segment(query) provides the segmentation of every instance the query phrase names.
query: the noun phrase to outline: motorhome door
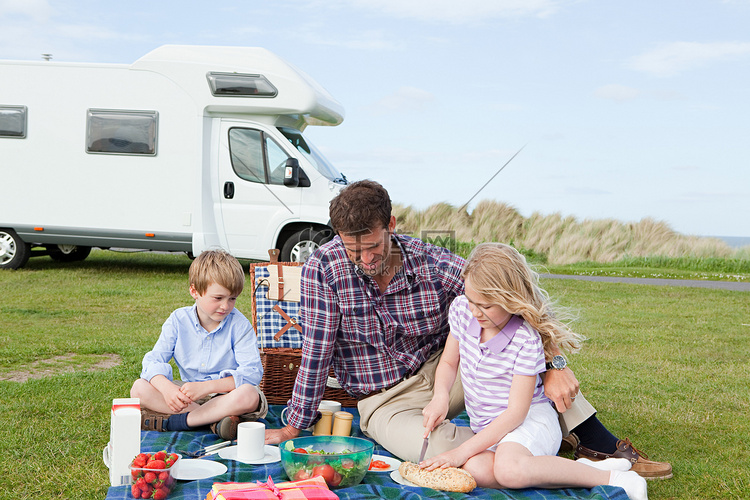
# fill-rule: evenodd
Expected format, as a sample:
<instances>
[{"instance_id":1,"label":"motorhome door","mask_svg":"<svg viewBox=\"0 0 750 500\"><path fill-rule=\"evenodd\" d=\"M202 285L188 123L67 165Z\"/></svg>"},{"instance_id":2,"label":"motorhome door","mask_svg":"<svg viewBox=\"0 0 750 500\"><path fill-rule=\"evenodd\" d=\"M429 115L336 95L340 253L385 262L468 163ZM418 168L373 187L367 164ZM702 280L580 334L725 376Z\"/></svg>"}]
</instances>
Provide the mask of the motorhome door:
<instances>
[{"instance_id":1,"label":"motorhome door","mask_svg":"<svg viewBox=\"0 0 750 500\"><path fill-rule=\"evenodd\" d=\"M222 120L219 159L219 196L224 229L225 248L235 256L262 258L275 243L273 238L287 221L299 219L301 189L283 186L285 161L292 155L281 146L285 141L275 139L274 129L251 125L246 122Z\"/></svg>"}]
</instances>

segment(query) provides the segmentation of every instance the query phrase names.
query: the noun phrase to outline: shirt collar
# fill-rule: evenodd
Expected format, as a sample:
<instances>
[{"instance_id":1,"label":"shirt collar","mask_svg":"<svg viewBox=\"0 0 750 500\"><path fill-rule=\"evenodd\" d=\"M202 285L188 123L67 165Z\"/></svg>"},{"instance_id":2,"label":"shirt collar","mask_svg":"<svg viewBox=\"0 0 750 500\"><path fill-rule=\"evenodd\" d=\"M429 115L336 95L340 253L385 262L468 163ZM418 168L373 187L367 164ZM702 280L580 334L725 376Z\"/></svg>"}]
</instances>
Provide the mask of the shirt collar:
<instances>
[{"instance_id":1,"label":"shirt collar","mask_svg":"<svg viewBox=\"0 0 750 500\"><path fill-rule=\"evenodd\" d=\"M234 309L228 314L212 332L208 332L200 323L197 311L197 303L192 306L191 316L194 326L197 332L205 332L209 334L213 333L218 332L224 327L229 317L233 315L236 309Z\"/></svg>"},{"instance_id":2,"label":"shirt collar","mask_svg":"<svg viewBox=\"0 0 750 500\"><path fill-rule=\"evenodd\" d=\"M516 332L523 322L523 318L517 315L513 315L500 332L484 344L493 353L497 354L503 351L513 338ZM472 317L466 333L479 340L481 333L481 327L476 318Z\"/></svg>"}]
</instances>

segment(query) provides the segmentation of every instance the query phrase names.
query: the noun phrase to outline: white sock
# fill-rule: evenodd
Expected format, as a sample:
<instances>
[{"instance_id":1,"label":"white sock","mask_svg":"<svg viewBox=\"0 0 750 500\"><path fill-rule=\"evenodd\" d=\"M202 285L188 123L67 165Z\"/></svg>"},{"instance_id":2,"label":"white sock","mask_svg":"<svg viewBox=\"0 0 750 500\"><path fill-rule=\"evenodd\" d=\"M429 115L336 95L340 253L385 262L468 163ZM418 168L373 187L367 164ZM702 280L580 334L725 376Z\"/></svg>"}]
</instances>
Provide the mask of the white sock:
<instances>
[{"instance_id":1,"label":"white sock","mask_svg":"<svg viewBox=\"0 0 750 500\"><path fill-rule=\"evenodd\" d=\"M599 461L593 461L586 458L580 458L575 461L600 470L606 470L611 471L615 470L620 471L627 471L631 469L632 465L628 459L622 458L610 458Z\"/></svg>"},{"instance_id":2,"label":"white sock","mask_svg":"<svg viewBox=\"0 0 750 500\"><path fill-rule=\"evenodd\" d=\"M647 485L645 479L638 475L636 472L630 471L625 472L621 471L613 470L610 475L609 485L618 486L624 489L630 500L648 500L647 491Z\"/></svg>"}]
</instances>

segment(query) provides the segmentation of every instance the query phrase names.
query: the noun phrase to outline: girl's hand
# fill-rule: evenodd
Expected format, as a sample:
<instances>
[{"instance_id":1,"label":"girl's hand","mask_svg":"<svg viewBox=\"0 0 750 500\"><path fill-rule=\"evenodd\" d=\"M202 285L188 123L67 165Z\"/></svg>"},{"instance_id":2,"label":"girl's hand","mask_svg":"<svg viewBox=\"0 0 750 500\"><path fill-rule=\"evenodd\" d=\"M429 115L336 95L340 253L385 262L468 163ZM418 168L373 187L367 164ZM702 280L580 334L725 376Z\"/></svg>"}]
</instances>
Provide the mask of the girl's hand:
<instances>
[{"instance_id":1,"label":"girl's hand","mask_svg":"<svg viewBox=\"0 0 750 500\"><path fill-rule=\"evenodd\" d=\"M426 460L417 465L427 470L433 470L439 468L456 467L460 467L470 458L465 456L461 453L460 448L454 449Z\"/></svg>"},{"instance_id":2,"label":"girl's hand","mask_svg":"<svg viewBox=\"0 0 750 500\"><path fill-rule=\"evenodd\" d=\"M447 397L438 396L434 396L430 403L422 410L423 416L423 425L425 428L425 432L422 438L426 438L435 427L446 418L449 408L449 402Z\"/></svg>"}]
</instances>

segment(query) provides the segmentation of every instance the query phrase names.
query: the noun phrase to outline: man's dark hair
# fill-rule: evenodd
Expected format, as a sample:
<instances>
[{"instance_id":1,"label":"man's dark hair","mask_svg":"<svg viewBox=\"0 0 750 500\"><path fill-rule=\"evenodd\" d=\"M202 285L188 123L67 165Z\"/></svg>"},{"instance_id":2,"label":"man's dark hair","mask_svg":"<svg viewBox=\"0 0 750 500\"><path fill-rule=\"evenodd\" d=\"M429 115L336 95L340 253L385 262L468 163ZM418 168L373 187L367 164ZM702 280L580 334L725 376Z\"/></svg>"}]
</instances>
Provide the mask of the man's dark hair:
<instances>
[{"instance_id":1,"label":"man's dark hair","mask_svg":"<svg viewBox=\"0 0 750 500\"><path fill-rule=\"evenodd\" d=\"M390 221L392 208L390 197L384 187L375 181L367 180L361 180L353 183L345 187L330 203L329 213L332 227L337 234L355 234L371 229L387 228Z\"/></svg>"}]
</instances>

